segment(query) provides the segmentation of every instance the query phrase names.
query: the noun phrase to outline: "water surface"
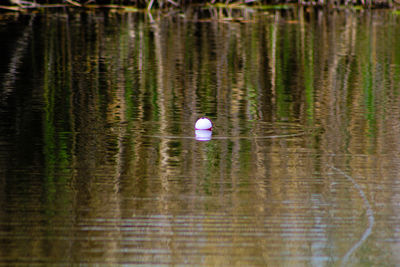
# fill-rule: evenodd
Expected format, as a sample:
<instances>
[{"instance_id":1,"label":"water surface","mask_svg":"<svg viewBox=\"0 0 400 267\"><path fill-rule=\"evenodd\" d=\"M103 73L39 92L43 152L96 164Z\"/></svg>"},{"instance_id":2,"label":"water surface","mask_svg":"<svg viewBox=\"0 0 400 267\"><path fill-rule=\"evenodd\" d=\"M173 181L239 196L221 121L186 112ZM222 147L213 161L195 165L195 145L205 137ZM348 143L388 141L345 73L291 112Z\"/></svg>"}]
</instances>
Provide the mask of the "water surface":
<instances>
[{"instance_id":1,"label":"water surface","mask_svg":"<svg viewBox=\"0 0 400 267\"><path fill-rule=\"evenodd\" d=\"M0 118L0 262L7 265L26 264L126 264L238 266L393 266L399 263L400 235L400 159L400 16L384 11L345 11L326 13L320 10L301 9L253 13L248 10L241 11L241 20L223 19L230 14L207 10L156 16L132 13L70 13L7 15L0 16ZM204 142L196 140L193 126L197 118L206 115L215 122L211 140Z\"/></svg>"}]
</instances>

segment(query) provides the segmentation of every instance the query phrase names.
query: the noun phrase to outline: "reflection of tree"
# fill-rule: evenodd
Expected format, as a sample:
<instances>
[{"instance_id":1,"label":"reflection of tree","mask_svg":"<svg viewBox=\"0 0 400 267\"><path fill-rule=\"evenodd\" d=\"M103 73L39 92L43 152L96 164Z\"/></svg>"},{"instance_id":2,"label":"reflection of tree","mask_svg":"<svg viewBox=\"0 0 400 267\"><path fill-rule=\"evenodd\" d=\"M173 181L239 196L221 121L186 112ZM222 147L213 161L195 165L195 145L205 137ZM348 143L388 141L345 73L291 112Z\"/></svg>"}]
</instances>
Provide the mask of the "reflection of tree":
<instances>
[{"instance_id":1,"label":"reflection of tree","mask_svg":"<svg viewBox=\"0 0 400 267\"><path fill-rule=\"evenodd\" d=\"M28 24L24 30L20 38L15 42L16 44L15 49L12 54L10 61L7 67L7 71L2 78L2 90L0 93L0 102L3 106L8 95L10 95L15 86L15 83L18 76L19 69L23 63L22 59L27 49L32 33L32 28L35 17L33 14L30 19Z\"/></svg>"},{"instance_id":2,"label":"reflection of tree","mask_svg":"<svg viewBox=\"0 0 400 267\"><path fill-rule=\"evenodd\" d=\"M362 203L348 182L326 169L325 163L333 164L356 179L366 178L359 182L367 197L382 203L395 203L396 199L389 188L379 194L373 187L375 178L392 184L397 174L398 137L400 52L389 48L379 40L387 38L396 45L400 42L398 29L388 26L389 36L366 14L350 14L338 12L328 15L320 11L301 10L297 13L290 11L233 23L224 23L219 20L200 20L171 16L150 24L132 14L87 14L40 18L40 32L47 32L44 43L32 41L32 47L43 55L40 69L41 122L44 177L39 204L50 224L60 219L74 230L68 233L47 233L66 235L72 243L58 242L51 257L79 258L101 251L97 257L111 262L120 260L120 252L127 244L144 253L143 260L153 260L146 252L154 248L162 249L173 261L183 262L188 251L211 254L205 259L205 264L224 262L226 255L252 256L266 262L283 251L296 255L326 255L336 257L344 254L346 249L335 235L335 229L345 233L346 223L332 229L338 218L346 218L343 207L350 207L362 218ZM191 139L193 122L200 115L210 116L216 124L215 135L235 137L200 143ZM309 127L311 136L275 139L242 138L296 131ZM143 223L134 234L120 229L124 218L133 218L129 224L136 224L139 216ZM44 243L31 240L32 254ZM341 182L350 188L333 190L332 184ZM212 253L227 243L232 245L218 255ZM360 220L352 218L351 224L361 228ZM39 222L31 229L39 235ZM24 51L27 45L22 43L16 51ZM194 235L182 237L182 229ZM380 222L385 228L392 229L390 225ZM316 231L320 239L311 238ZM62 248L64 255L55 255ZM328 205L339 205L336 210ZM337 213L331 217L330 209ZM385 209L396 209L394 205Z\"/></svg>"}]
</instances>

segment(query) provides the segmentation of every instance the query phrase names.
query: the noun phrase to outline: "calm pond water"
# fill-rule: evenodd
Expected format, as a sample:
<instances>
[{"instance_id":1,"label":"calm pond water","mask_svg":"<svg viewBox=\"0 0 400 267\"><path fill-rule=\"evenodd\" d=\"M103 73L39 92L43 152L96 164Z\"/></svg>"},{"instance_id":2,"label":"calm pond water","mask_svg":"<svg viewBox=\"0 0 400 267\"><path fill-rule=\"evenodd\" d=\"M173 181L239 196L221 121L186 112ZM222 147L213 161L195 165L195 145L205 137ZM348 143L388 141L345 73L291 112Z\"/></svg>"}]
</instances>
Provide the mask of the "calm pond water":
<instances>
[{"instance_id":1,"label":"calm pond water","mask_svg":"<svg viewBox=\"0 0 400 267\"><path fill-rule=\"evenodd\" d=\"M0 16L0 171L0 263L5 265L26 264L111 264L241 266L394 266L400 263L400 16L387 11L351 11L327 12L306 9L257 12L249 10L225 11L205 10L149 16L135 13L61 13ZM195 139L194 122L201 116L208 116L215 123L210 141L199 141ZM240 19L229 19L229 12L240 13Z\"/></svg>"}]
</instances>

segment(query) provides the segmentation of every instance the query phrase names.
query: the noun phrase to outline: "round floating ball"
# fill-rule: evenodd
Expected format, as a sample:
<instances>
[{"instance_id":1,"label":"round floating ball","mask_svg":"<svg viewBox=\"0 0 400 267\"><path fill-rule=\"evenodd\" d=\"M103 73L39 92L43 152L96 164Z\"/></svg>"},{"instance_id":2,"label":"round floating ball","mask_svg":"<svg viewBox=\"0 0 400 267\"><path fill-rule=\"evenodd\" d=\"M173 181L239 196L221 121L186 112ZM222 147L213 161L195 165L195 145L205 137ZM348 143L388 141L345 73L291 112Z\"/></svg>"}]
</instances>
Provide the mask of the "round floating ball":
<instances>
[{"instance_id":1,"label":"round floating ball","mask_svg":"<svg viewBox=\"0 0 400 267\"><path fill-rule=\"evenodd\" d=\"M206 118L207 117L203 117L199 119L198 119L195 124L195 129L198 130L211 130L213 126L213 125L210 119Z\"/></svg>"}]
</instances>

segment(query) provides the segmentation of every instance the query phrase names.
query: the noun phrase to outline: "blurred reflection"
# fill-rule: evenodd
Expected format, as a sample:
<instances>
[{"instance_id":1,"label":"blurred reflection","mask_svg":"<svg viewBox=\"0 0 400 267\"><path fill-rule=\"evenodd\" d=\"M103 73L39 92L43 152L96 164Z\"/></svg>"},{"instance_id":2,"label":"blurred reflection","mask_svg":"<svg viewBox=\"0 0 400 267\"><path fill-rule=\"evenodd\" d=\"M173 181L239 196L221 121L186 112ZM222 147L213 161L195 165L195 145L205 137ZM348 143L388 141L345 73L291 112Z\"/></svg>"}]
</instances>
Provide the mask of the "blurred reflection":
<instances>
[{"instance_id":1,"label":"blurred reflection","mask_svg":"<svg viewBox=\"0 0 400 267\"><path fill-rule=\"evenodd\" d=\"M212 136L212 131L210 130L195 130L195 134L196 140L201 141L207 141L211 140Z\"/></svg>"},{"instance_id":2,"label":"blurred reflection","mask_svg":"<svg viewBox=\"0 0 400 267\"><path fill-rule=\"evenodd\" d=\"M0 262L11 264L25 263L166 264L224 265L323 266L346 262L371 266L394 265L399 261L396 253L400 239L398 175L399 171L400 63L400 47L399 17L385 12L335 12L329 15L322 10L281 10L259 15L245 10L223 12L238 12L245 20L227 23L219 17L225 13L201 13L154 18L154 23L147 22L145 15L137 13L81 13L23 16L0 24L2 47L0 77L3 87L1 92L0 153L1 226ZM193 130L194 121L203 113L219 126L211 131ZM370 210L375 212L375 223L370 235L358 246L369 219ZM372 203L367 210L364 203Z\"/></svg>"}]
</instances>

